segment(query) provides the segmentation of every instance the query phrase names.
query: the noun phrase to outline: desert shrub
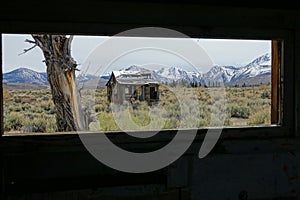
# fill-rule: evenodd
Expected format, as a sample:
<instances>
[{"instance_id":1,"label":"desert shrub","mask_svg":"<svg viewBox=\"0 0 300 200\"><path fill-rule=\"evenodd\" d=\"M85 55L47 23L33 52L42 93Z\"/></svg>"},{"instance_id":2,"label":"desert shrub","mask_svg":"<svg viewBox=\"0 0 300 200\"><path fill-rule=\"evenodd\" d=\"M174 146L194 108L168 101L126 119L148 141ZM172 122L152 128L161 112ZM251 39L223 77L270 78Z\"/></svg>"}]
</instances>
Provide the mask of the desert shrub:
<instances>
[{"instance_id":1,"label":"desert shrub","mask_svg":"<svg viewBox=\"0 0 300 200\"><path fill-rule=\"evenodd\" d=\"M95 122L90 124L90 127L95 129L91 129L93 130L111 131L114 130L120 130L119 126L116 123L114 119L114 117L112 113L101 112L99 116L99 122Z\"/></svg>"},{"instance_id":2,"label":"desert shrub","mask_svg":"<svg viewBox=\"0 0 300 200\"><path fill-rule=\"evenodd\" d=\"M247 124L250 125L257 125L270 124L271 113L270 108L264 108L266 109L261 109L260 111L255 113L249 117L249 120Z\"/></svg>"},{"instance_id":3,"label":"desert shrub","mask_svg":"<svg viewBox=\"0 0 300 200\"><path fill-rule=\"evenodd\" d=\"M23 126L21 130L24 133L44 133L46 130L46 124L38 122L34 120L35 121L30 121Z\"/></svg>"},{"instance_id":4,"label":"desert shrub","mask_svg":"<svg viewBox=\"0 0 300 200\"><path fill-rule=\"evenodd\" d=\"M54 116L49 116L48 118L47 116L46 130L47 134L49 132L55 132L57 129L56 121L56 117Z\"/></svg>"},{"instance_id":5,"label":"desert shrub","mask_svg":"<svg viewBox=\"0 0 300 200\"><path fill-rule=\"evenodd\" d=\"M39 133L52 132L55 130L54 126L56 126L54 117L50 117L50 118L44 115L36 115L38 114L31 116L30 120L25 120L22 128L21 129L22 132L29 133L27 132Z\"/></svg>"},{"instance_id":6,"label":"desert shrub","mask_svg":"<svg viewBox=\"0 0 300 200\"><path fill-rule=\"evenodd\" d=\"M199 94L198 101L202 102L204 104L208 105L212 105L213 103L211 96L205 91L206 92L200 92Z\"/></svg>"},{"instance_id":7,"label":"desert shrub","mask_svg":"<svg viewBox=\"0 0 300 200\"><path fill-rule=\"evenodd\" d=\"M102 109L102 105L101 104L97 104L96 106L95 104L95 112L97 112L97 113L105 110Z\"/></svg>"},{"instance_id":8,"label":"desert shrub","mask_svg":"<svg viewBox=\"0 0 300 200\"><path fill-rule=\"evenodd\" d=\"M244 118L248 118L250 114L250 110L248 106L239 104L238 105L234 104L233 106L232 104L231 111L231 117Z\"/></svg>"},{"instance_id":9,"label":"desert shrub","mask_svg":"<svg viewBox=\"0 0 300 200\"><path fill-rule=\"evenodd\" d=\"M12 98L13 95L12 95L10 91L4 88L3 91L3 99L8 99Z\"/></svg>"},{"instance_id":10,"label":"desert shrub","mask_svg":"<svg viewBox=\"0 0 300 200\"><path fill-rule=\"evenodd\" d=\"M12 107L10 107L10 110L13 112L19 112L23 110L22 107L24 106L20 105L16 105Z\"/></svg>"},{"instance_id":11,"label":"desert shrub","mask_svg":"<svg viewBox=\"0 0 300 200\"><path fill-rule=\"evenodd\" d=\"M23 104L21 105L22 111L26 111L30 109L31 107L31 105L27 103L25 104Z\"/></svg>"},{"instance_id":12,"label":"desert shrub","mask_svg":"<svg viewBox=\"0 0 300 200\"><path fill-rule=\"evenodd\" d=\"M50 104L49 105L41 106L41 108L45 111L50 111L52 108Z\"/></svg>"},{"instance_id":13,"label":"desert shrub","mask_svg":"<svg viewBox=\"0 0 300 200\"><path fill-rule=\"evenodd\" d=\"M42 101L36 104L36 107L40 107L43 111L50 111L51 109L54 105L55 104L51 101L53 100L50 100L46 101Z\"/></svg>"},{"instance_id":14,"label":"desert shrub","mask_svg":"<svg viewBox=\"0 0 300 200\"><path fill-rule=\"evenodd\" d=\"M261 94L261 98L264 99L271 99L271 91L270 90L266 90Z\"/></svg>"},{"instance_id":15,"label":"desert shrub","mask_svg":"<svg viewBox=\"0 0 300 200\"><path fill-rule=\"evenodd\" d=\"M226 119L224 117L223 119L215 116L214 115L211 117L211 121L209 122L209 126L212 127L223 127Z\"/></svg>"},{"instance_id":16,"label":"desert shrub","mask_svg":"<svg viewBox=\"0 0 300 200\"><path fill-rule=\"evenodd\" d=\"M230 119L230 117L231 116L227 115L224 121L224 126L232 126L233 124Z\"/></svg>"},{"instance_id":17,"label":"desert shrub","mask_svg":"<svg viewBox=\"0 0 300 200\"><path fill-rule=\"evenodd\" d=\"M22 128L24 121L24 116L21 114L17 112L12 112L8 114L9 115L4 116L4 130L7 131L18 131Z\"/></svg>"},{"instance_id":18,"label":"desert shrub","mask_svg":"<svg viewBox=\"0 0 300 200\"><path fill-rule=\"evenodd\" d=\"M178 121L175 117L171 117L167 119L166 119L165 123L163 127L165 129L174 129L179 127L180 125L180 121Z\"/></svg>"},{"instance_id":19,"label":"desert shrub","mask_svg":"<svg viewBox=\"0 0 300 200\"><path fill-rule=\"evenodd\" d=\"M107 98L106 89L97 89L94 96L95 100L95 104L106 104L107 102Z\"/></svg>"},{"instance_id":20,"label":"desert shrub","mask_svg":"<svg viewBox=\"0 0 300 200\"><path fill-rule=\"evenodd\" d=\"M149 124L150 122L151 121L149 112L146 110L132 110L132 112L130 112L130 116L133 122L138 126L145 126Z\"/></svg>"},{"instance_id":21,"label":"desert shrub","mask_svg":"<svg viewBox=\"0 0 300 200\"><path fill-rule=\"evenodd\" d=\"M252 109L254 109L264 104L264 101L262 99L258 99L256 100L252 100L247 103L248 107Z\"/></svg>"},{"instance_id":22,"label":"desert shrub","mask_svg":"<svg viewBox=\"0 0 300 200\"><path fill-rule=\"evenodd\" d=\"M198 124L198 128L208 127L209 125L209 121L204 119L200 119Z\"/></svg>"},{"instance_id":23,"label":"desert shrub","mask_svg":"<svg viewBox=\"0 0 300 200\"><path fill-rule=\"evenodd\" d=\"M14 100L15 103L21 103L21 98L19 97L15 97Z\"/></svg>"},{"instance_id":24,"label":"desert shrub","mask_svg":"<svg viewBox=\"0 0 300 200\"><path fill-rule=\"evenodd\" d=\"M51 100L51 98L47 96L45 96L40 99L43 101L47 101Z\"/></svg>"}]
</instances>

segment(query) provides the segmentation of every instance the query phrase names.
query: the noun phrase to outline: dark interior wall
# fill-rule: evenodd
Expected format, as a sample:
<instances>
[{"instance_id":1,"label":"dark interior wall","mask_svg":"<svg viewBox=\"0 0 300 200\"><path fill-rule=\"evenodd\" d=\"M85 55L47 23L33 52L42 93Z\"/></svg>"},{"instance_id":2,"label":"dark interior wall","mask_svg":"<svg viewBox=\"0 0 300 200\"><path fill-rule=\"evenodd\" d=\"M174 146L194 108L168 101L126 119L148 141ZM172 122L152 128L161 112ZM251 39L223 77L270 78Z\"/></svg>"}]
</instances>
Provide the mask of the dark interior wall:
<instances>
[{"instance_id":1,"label":"dark interior wall","mask_svg":"<svg viewBox=\"0 0 300 200\"><path fill-rule=\"evenodd\" d=\"M285 76L288 87L285 91L287 102L284 107L285 114L284 129L252 129L247 131L239 130L226 130L223 137L209 155L203 159L199 159L197 155L202 141L200 132L198 138L184 155L170 166L154 172L141 174L134 174L119 172L100 163L87 152L77 135L14 137L2 137L1 141L2 191L0 198L7 199L141 199L278 199L297 199L300 195L300 167L299 112L299 97L300 53L300 24L299 7L293 2L287 1L283 4L254 1L250 3L229 0L228 4L205 1L200 2L192 1L87 1L76 3L72 1L62 3L56 0L47 2L41 1L8 1L0 5L0 28L2 33L59 32L83 34L97 34L112 35L133 28L148 26L156 26L174 29L191 36L234 38L285 39L287 46L285 50L285 68L289 76ZM121 135L115 136L120 144L130 149L148 151L167 142L168 137L159 137L146 143L131 142ZM175 133L169 132L169 139Z\"/></svg>"},{"instance_id":2,"label":"dark interior wall","mask_svg":"<svg viewBox=\"0 0 300 200\"><path fill-rule=\"evenodd\" d=\"M210 1L203 3L195 1L120 1L101 1L91 0L79 3L55 0L48 3L40 1L31 1L31 3L20 1L7 1L2 4L0 11L2 30L10 32L29 32L34 31L86 33L92 33L115 34L127 29L148 26L177 27L182 26L184 34L186 29L192 27L199 34L200 29L204 34L221 28L246 29L273 29L271 28L294 29L299 25L297 18L298 9L294 2L290 2L285 4L267 3L259 2L261 3L243 3L239 1L233 1L226 4L208 3ZM283 9L287 4L289 8ZM235 31L232 31L233 36ZM268 7L275 7L271 9Z\"/></svg>"}]
</instances>

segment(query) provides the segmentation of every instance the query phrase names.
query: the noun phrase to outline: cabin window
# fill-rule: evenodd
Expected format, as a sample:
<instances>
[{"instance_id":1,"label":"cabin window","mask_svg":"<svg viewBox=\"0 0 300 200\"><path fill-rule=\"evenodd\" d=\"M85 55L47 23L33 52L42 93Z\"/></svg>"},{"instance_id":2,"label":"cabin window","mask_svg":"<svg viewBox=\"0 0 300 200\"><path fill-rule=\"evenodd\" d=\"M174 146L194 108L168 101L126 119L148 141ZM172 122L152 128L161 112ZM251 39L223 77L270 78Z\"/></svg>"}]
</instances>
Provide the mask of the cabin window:
<instances>
[{"instance_id":1,"label":"cabin window","mask_svg":"<svg viewBox=\"0 0 300 200\"><path fill-rule=\"evenodd\" d=\"M152 86L151 88L150 86L150 98L153 99L157 99L157 96L158 92L156 87Z\"/></svg>"},{"instance_id":2,"label":"cabin window","mask_svg":"<svg viewBox=\"0 0 300 200\"><path fill-rule=\"evenodd\" d=\"M134 116L134 123L141 124L138 120L145 120L145 116L138 118L147 111L154 115L147 119L157 121L158 127L144 126L150 129L173 129L188 128L195 129L219 127L235 127L243 128L252 127L281 126L284 111L282 107L283 92L283 41L279 40L230 39L192 38L192 42L201 47L203 51L207 56L206 63L192 63L182 57L168 52L155 49L148 49L132 52L120 58L99 74L99 66L103 66L100 57L97 61L97 49L111 37L74 35L72 46L72 56L78 65L79 70L76 74L76 82L82 106L91 109L93 113L97 113L93 119L88 122L92 131L119 131L118 125L110 112L117 112L117 109L112 109L113 104L119 104L120 100L118 87L122 84L129 84L133 86L124 86L125 102L120 103L118 110L129 109L129 114ZM46 72L46 66L42 52L38 47L32 48L31 36L27 34L2 34L2 91L3 95L2 106L2 120L4 135L39 133L56 133L56 110ZM112 71L116 71L116 82L111 84L111 90L107 90L105 85L111 76ZM159 39L163 42L173 40L177 43L176 38ZM147 75L140 79L135 73L139 74L147 72ZM135 91L135 102L129 101ZM157 99L157 102L147 102L147 99ZM149 38L133 38L139 40L149 40ZM96 125L101 121L100 128ZM159 86L151 86L155 83Z\"/></svg>"},{"instance_id":3,"label":"cabin window","mask_svg":"<svg viewBox=\"0 0 300 200\"><path fill-rule=\"evenodd\" d=\"M127 86L125 86L125 94L128 95L130 94L130 88Z\"/></svg>"}]
</instances>

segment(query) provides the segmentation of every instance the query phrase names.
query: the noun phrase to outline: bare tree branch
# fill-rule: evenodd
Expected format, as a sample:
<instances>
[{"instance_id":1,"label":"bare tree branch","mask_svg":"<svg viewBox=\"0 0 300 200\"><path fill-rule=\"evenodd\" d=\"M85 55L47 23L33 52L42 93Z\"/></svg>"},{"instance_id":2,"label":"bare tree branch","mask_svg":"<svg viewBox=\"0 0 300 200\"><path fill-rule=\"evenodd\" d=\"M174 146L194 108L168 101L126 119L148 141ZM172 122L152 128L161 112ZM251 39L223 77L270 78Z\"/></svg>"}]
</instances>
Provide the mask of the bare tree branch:
<instances>
[{"instance_id":1,"label":"bare tree branch","mask_svg":"<svg viewBox=\"0 0 300 200\"><path fill-rule=\"evenodd\" d=\"M35 45L27 49L24 49L22 53L18 54L19 56L26 53L27 52L31 50L37 46L36 43Z\"/></svg>"},{"instance_id":2,"label":"bare tree branch","mask_svg":"<svg viewBox=\"0 0 300 200\"><path fill-rule=\"evenodd\" d=\"M36 42L28 39L26 39L25 42L36 44Z\"/></svg>"},{"instance_id":3,"label":"bare tree branch","mask_svg":"<svg viewBox=\"0 0 300 200\"><path fill-rule=\"evenodd\" d=\"M36 42L32 40L27 39L24 41L32 44L33 44L35 45L27 49L24 49L22 53L18 54L19 56L26 53L27 52L31 50L37 46L37 43Z\"/></svg>"}]
</instances>

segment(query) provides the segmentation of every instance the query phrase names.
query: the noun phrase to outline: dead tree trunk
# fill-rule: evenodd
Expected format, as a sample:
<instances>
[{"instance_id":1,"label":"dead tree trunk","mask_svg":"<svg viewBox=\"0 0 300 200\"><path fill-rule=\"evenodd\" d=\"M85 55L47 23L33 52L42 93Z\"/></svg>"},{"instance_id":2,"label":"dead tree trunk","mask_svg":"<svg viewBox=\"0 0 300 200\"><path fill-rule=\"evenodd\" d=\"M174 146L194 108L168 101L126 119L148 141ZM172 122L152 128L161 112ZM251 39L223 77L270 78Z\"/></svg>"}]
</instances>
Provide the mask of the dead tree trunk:
<instances>
[{"instance_id":1,"label":"dead tree trunk","mask_svg":"<svg viewBox=\"0 0 300 200\"><path fill-rule=\"evenodd\" d=\"M77 94L75 79L75 72L77 65L71 55L71 43L73 38L72 36L68 37L65 35L48 35L32 34L33 39L36 46L40 47L43 52L45 58L45 62L47 67L47 74L49 83L51 88L52 96L56 110L57 131L71 131L84 130L86 127L84 120L81 120L82 115L81 112L80 100Z\"/></svg>"}]
</instances>

